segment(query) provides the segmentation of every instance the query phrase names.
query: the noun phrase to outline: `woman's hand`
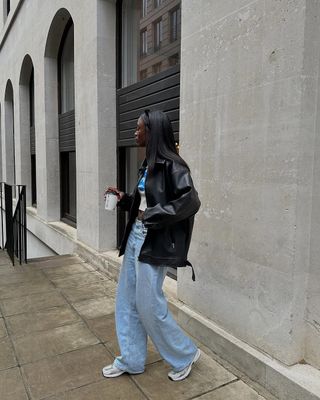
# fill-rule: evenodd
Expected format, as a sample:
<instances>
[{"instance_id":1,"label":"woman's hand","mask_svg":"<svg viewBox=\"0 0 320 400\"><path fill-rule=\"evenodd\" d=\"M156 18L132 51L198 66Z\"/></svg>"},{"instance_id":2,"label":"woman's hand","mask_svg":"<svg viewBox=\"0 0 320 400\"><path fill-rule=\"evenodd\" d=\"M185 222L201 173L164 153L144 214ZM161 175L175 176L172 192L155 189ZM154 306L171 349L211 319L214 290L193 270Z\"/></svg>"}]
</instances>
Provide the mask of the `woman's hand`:
<instances>
[{"instance_id":1,"label":"woman's hand","mask_svg":"<svg viewBox=\"0 0 320 400\"><path fill-rule=\"evenodd\" d=\"M118 197L118 201L121 200L124 195L124 192L122 192L116 188L114 187L110 187L110 186L106 188L104 194L104 198L108 192L112 192L113 193Z\"/></svg>"}]
</instances>

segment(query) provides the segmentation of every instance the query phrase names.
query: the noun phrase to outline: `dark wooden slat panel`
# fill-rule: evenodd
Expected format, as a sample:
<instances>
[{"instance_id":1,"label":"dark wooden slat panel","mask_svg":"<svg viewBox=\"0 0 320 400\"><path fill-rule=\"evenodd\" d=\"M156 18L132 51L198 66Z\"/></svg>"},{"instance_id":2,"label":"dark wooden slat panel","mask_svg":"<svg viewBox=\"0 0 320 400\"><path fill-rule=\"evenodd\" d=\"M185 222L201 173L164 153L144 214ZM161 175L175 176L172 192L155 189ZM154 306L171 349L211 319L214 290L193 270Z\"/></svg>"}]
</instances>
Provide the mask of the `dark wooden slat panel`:
<instances>
[{"instance_id":1,"label":"dark wooden slat panel","mask_svg":"<svg viewBox=\"0 0 320 400\"><path fill-rule=\"evenodd\" d=\"M131 120L120 123L120 131L131 130L131 131L136 129L137 123L137 119L132 119L134 120Z\"/></svg>"},{"instance_id":2,"label":"dark wooden slat panel","mask_svg":"<svg viewBox=\"0 0 320 400\"><path fill-rule=\"evenodd\" d=\"M164 111L165 112L171 111L180 109L179 108L179 98L173 98L175 99L170 99L161 103L157 102L153 104L149 104L148 107L151 110L155 110L155 109ZM141 107L141 108L124 113L120 114L120 122L124 122L130 120L137 120L137 119L142 112L147 108L145 107Z\"/></svg>"},{"instance_id":3,"label":"dark wooden slat panel","mask_svg":"<svg viewBox=\"0 0 320 400\"><path fill-rule=\"evenodd\" d=\"M35 127L30 127L30 149L31 155L37 154L36 153L35 136Z\"/></svg>"},{"instance_id":4,"label":"dark wooden slat panel","mask_svg":"<svg viewBox=\"0 0 320 400\"><path fill-rule=\"evenodd\" d=\"M119 108L120 114L124 113L128 111L143 107L148 107L149 104L152 104L160 102L169 99L179 97L180 92L180 88L179 86L175 86L175 87L170 88L160 92L154 93L134 101L130 102L124 104L119 106Z\"/></svg>"},{"instance_id":5,"label":"dark wooden slat panel","mask_svg":"<svg viewBox=\"0 0 320 400\"><path fill-rule=\"evenodd\" d=\"M175 74L177 75L172 76L149 85L144 86L138 89L128 93L121 94L121 88L118 92L119 98L119 104L121 105L134 100L147 96L147 95L160 92L171 87L178 86L180 85L180 74Z\"/></svg>"},{"instance_id":6,"label":"dark wooden slat panel","mask_svg":"<svg viewBox=\"0 0 320 400\"><path fill-rule=\"evenodd\" d=\"M121 147L125 147L129 146L131 147L136 146L135 140L133 139L123 139L122 141L122 139L118 141L118 145Z\"/></svg>"},{"instance_id":7,"label":"dark wooden slat panel","mask_svg":"<svg viewBox=\"0 0 320 400\"><path fill-rule=\"evenodd\" d=\"M75 146L73 145L66 145L65 147L64 145L63 151L59 151L62 153L63 152L71 152L75 151Z\"/></svg>"},{"instance_id":8,"label":"dark wooden slat panel","mask_svg":"<svg viewBox=\"0 0 320 400\"><path fill-rule=\"evenodd\" d=\"M164 79L168 77L172 76L176 74L180 74L180 66L179 64L173 67L172 67L167 70L157 74L151 77L124 88L119 89L118 92L119 93L123 94L131 92L140 88L143 87L151 85L156 82Z\"/></svg>"},{"instance_id":9,"label":"dark wooden slat panel","mask_svg":"<svg viewBox=\"0 0 320 400\"><path fill-rule=\"evenodd\" d=\"M134 139L134 132L131 130L123 130L125 131L121 131L121 139L125 139L130 138Z\"/></svg>"},{"instance_id":10,"label":"dark wooden slat panel","mask_svg":"<svg viewBox=\"0 0 320 400\"><path fill-rule=\"evenodd\" d=\"M129 122L125 122L121 124L120 123L120 127L121 137L127 137L127 135L131 135L133 138L136 128L136 120ZM174 120L169 116L170 119L173 127L174 132L179 130L179 120L176 119Z\"/></svg>"},{"instance_id":11,"label":"dark wooden slat panel","mask_svg":"<svg viewBox=\"0 0 320 400\"><path fill-rule=\"evenodd\" d=\"M74 137L69 135L70 136L65 136L61 138L61 143L65 143L63 144L70 143L75 143L75 139Z\"/></svg>"},{"instance_id":12,"label":"dark wooden slat panel","mask_svg":"<svg viewBox=\"0 0 320 400\"><path fill-rule=\"evenodd\" d=\"M134 134L136 127L137 120L140 114L147 108L151 110L161 110L167 113L173 125L174 132L177 134L179 129L179 117L180 87L179 83L180 77L180 67L178 66L156 76L117 91L117 105L118 110L117 114L118 128L118 144L121 146L131 146L135 145Z\"/></svg>"},{"instance_id":13,"label":"dark wooden slat panel","mask_svg":"<svg viewBox=\"0 0 320 400\"><path fill-rule=\"evenodd\" d=\"M71 127L63 127L59 129L60 135L60 136L71 135L75 135L75 127L73 126Z\"/></svg>"},{"instance_id":14,"label":"dark wooden slat panel","mask_svg":"<svg viewBox=\"0 0 320 400\"><path fill-rule=\"evenodd\" d=\"M179 132L179 121L173 121L172 123L173 131L175 132Z\"/></svg>"},{"instance_id":15,"label":"dark wooden slat panel","mask_svg":"<svg viewBox=\"0 0 320 400\"><path fill-rule=\"evenodd\" d=\"M59 114L59 118L64 119L66 119L70 117L70 118L74 118L75 114L75 111L73 110L69 110L71 111L68 111L62 114Z\"/></svg>"},{"instance_id":16,"label":"dark wooden slat panel","mask_svg":"<svg viewBox=\"0 0 320 400\"><path fill-rule=\"evenodd\" d=\"M120 123L120 131L122 132L126 130L131 130L134 132L136 128L137 123L137 119L135 117L134 119L126 121ZM179 120L179 110L175 109L177 110L173 110L166 113L172 123Z\"/></svg>"},{"instance_id":17,"label":"dark wooden slat panel","mask_svg":"<svg viewBox=\"0 0 320 400\"><path fill-rule=\"evenodd\" d=\"M72 127L74 127L75 123L75 121L73 118L72 120L68 119L60 119L59 122L59 128L62 129Z\"/></svg>"},{"instance_id":18,"label":"dark wooden slat panel","mask_svg":"<svg viewBox=\"0 0 320 400\"><path fill-rule=\"evenodd\" d=\"M59 115L59 146L60 152L69 151L75 151L75 115L74 111L69 111L69 112Z\"/></svg>"}]
</instances>

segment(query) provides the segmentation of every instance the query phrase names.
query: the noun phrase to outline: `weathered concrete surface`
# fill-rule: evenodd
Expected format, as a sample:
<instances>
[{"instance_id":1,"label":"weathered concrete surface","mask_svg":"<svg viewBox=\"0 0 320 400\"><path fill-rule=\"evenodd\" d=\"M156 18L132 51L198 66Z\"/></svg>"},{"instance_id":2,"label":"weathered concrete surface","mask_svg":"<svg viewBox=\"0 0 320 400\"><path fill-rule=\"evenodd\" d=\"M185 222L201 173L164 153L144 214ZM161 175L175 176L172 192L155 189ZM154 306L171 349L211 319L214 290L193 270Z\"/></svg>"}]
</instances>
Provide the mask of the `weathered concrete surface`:
<instances>
[{"instance_id":1,"label":"weathered concrete surface","mask_svg":"<svg viewBox=\"0 0 320 400\"><path fill-rule=\"evenodd\" d=\"M200 398L204 395L219 399L224 390L230 400L262 400L258 393L244 383L233 373L223 367L206 353L206 349L202 345L203 354L187 380L179 383L173 383L166 377L169 369L151 343L149 343L146 369L145 373L138 376L125 375L114 380L102 378L101 370L104 365L111 363L118 351L114 321L115 283L93 269L93 267L76 257L54 257L42 262L34 262L30 265L11 267L8 259L3 252L0 256L0 276L9 281L13 293L9 298L4 291L0 293L0 400L44 399L61 400L99 400L103 398L128 400L165 399L186 400L192 398ZM95 278L88 285L85 280L75 279L89 274ZM34 289L33 294L25 293L25 285L33 285ZM64 280L62 286L56 286L58 278ZM0 287L8 285L0 281ZM237 383L236 389L232 386Z\"/></svg>"},{"instance_id":2,"label":"weathered concrete surface","mask_svg":"<svg viewBox=\"0 0 320 400\"><path fill-rule=\"evenodd\" d=\"M203 206L196 218L190 258L195 264L197 281L192 283L189 270L181 270L178 279L179 298L193 309L212 320L226 331L288 365L306 361L319 369L320 365L319 237L320 227L319 200L320 196L319 175L320 168L318 83L320 43L319 1L293 0L190 1L184 0L182 10L182 37L180 147L181 153L190 164Z\"/></svg>"}]
</instances>

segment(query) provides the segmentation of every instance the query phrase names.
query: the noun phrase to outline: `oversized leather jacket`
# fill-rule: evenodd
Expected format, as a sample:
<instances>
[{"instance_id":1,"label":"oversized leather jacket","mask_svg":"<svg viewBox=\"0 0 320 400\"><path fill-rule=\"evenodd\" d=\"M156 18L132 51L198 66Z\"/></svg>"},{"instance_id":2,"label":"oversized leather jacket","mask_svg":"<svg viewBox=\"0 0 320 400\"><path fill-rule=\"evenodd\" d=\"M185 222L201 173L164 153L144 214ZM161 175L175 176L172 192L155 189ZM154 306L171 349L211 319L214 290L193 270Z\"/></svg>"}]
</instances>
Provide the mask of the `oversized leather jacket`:
<instances>
[{"instance_id":1,"label":"oversized leather jacket","mask_svg":"<svg viewBox=\"0 0 320 400\"><path fill-rule=\"evenodd\" d=\"M199 209L201 204L199 199L198 194L193 185L192 179L187 168L176 161L172 160L157 159L153 172L147 175L146 179L145 188L147 207L144 213L143 224L148 228L146 237L141 249L138 259L143 262L156 265L178 267L190 265L187 258L193 228L194 216ZM120 250L120 256L124 253L127 241L133 224L138 214L138 210L140 203L140 195L136 185L132 195L125 194L118 204L120 208L129 212L129 218L121 245ZM143 174L146 167L146 160L139 170L139 181Z\"/></svg>"}]
</instances>

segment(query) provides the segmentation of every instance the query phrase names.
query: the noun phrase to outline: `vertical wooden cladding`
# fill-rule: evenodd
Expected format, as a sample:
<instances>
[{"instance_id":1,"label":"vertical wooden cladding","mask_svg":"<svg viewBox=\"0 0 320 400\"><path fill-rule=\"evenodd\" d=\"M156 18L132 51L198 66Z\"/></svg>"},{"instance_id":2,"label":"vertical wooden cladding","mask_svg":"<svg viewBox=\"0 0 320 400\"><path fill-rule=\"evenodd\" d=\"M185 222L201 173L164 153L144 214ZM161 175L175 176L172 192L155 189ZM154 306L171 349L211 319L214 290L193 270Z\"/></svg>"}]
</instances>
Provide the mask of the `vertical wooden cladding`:
<instances>
[{"instance_id":1,"label":"vertical wooden cladding","mask_svg":"<svg viewBox=\"0 0 320 400\"><path fill-rule=\"evenodd\" d=\"M35 127L33 126L31 127L30 128L30 147L31 155L32 155L36 154L35 139Z\"/></svg>"},{"instance_id":2,"label":"vertical wooden cladding","mask_svg":"<svg viewBox=\"0 0 320 400\"><path fill-rule=\"evenodd\" d=\"M75 146L75 111L73 110L59 115L59 146L60 152L71 151L75 151L76 147Z\"/></svg>"},{"instance_id":3,"label":"vertical wooden cladding","mask_svg":"<svg viewBox=\"0 0 320 400\"><path fill-rule=\"evenodd\" d=\"M172 123L176 139L178 140L179 124L180 78L180 64L152 77L117 91L118 125L118 146L135 146L134 133L137 119L144 109L157 110L163 110L168 116Z\"/></svg>"}]
</instances>

